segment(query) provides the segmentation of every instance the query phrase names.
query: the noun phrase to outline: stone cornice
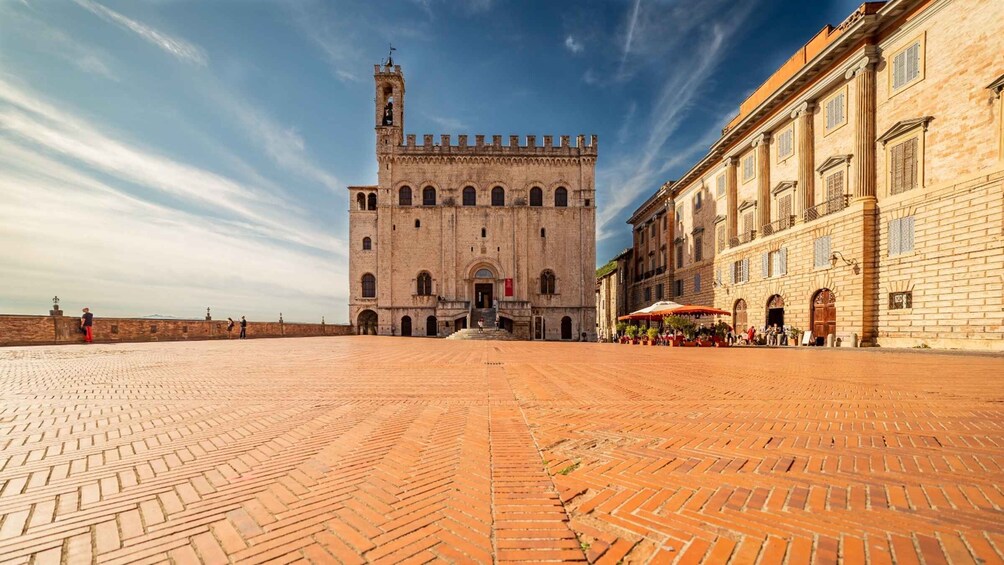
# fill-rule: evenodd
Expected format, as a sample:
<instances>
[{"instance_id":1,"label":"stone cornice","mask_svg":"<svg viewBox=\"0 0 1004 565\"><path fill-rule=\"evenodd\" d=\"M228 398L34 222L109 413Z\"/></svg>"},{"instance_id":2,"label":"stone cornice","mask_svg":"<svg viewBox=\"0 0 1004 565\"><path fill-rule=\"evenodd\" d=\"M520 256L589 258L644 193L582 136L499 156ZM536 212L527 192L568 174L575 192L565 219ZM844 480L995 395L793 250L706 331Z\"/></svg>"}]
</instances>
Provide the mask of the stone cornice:
<instances>
[{"instance_id":1,"label":"stone cornice","mask_svg":"<svg viewBox=\"0 0 1004 565\"><path fill-rule=\"evenodd\" d=\"M876 139L877 142L881 142L885 146L891 140L918 127L922 127L925 132L927 131L928 123L934 119L933 116L924 116L922 117L899 121Z\"/></svg>"}]
</instances>

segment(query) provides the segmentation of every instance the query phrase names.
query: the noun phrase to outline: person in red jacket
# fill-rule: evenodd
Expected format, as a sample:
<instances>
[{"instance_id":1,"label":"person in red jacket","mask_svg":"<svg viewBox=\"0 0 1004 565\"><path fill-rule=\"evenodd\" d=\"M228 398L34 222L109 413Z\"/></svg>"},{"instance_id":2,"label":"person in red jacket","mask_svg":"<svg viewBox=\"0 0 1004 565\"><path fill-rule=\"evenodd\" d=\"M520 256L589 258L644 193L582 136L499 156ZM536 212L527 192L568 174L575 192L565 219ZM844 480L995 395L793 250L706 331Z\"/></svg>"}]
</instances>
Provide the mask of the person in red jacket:
<instances>
[{"instance_id":1,"label":"person in red jacket","mask_svg":"<svg viewBox=\"0 0 1004 565\"><path fill-rule=\"evenodd\" d=\"M93 339L93 315L86 307L82 309L83 314L80 321L80 327L84 334L85 343L92 343Z\"/></svg>"}]
</instances>

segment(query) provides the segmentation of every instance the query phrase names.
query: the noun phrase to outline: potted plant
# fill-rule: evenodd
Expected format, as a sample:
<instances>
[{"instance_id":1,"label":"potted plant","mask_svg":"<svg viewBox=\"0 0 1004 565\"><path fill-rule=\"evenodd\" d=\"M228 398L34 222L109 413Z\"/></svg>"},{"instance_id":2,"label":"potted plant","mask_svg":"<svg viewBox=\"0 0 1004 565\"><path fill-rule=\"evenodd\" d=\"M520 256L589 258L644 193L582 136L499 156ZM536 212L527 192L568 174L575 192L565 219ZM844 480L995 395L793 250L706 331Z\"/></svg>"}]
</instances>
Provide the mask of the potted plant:
<instances>
[{"instance_id":1,"label":"potted plant","mask_svg":"<svg viewBox=\"0 0 1004 565\"><path fill-rule=\"evenodd\" d=\"M638 327L634 325L628 325L625 329L625 334L633 345L637 343L636 338L638 334Z\"/></svg>"},{"instance_id":2,"label":"potted plant","mask_svg":"<svg viewBox=\"0 0 1004 565\"><path fill-rule=\"evenodd\" d=\"M659 331L656 327L651 327L646 331L649 341L649 345L655 345L657 337L658 337Z\"/></svg>"},{"instance_id":3,"label":"potted plant","mask_svg":"<svg viewBox=\"0 0 1004 565\"><path fill-rule=\"evenodd\" d=\"M804 332L794 327L790 327L788 332L789 336L789 341L790 345L795 346L799 346Z\"/></svg>"},{"instance_id":4,"label":"potted plant","mask_svg":"<svg viewBox=\"0 0 1004 565\"><path fill-rule=\"evenodd\" d=\"M627 327L627 323L622 321L616 324L615 328L618 336L622 339L625 335L625 331Z\"/></svg>"}]
</instances>

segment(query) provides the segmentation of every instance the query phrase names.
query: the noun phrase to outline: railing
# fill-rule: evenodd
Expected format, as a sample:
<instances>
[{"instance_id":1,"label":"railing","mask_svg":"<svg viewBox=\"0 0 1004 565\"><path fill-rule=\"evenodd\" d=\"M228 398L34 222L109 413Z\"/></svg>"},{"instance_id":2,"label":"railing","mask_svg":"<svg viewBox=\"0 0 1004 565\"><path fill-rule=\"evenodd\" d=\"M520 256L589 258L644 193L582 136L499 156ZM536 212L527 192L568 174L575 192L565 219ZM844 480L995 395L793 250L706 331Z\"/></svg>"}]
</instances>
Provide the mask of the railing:
<instances>
[{"instance_id":1,"label":"railing","mask_svg":"<svg viewBox=\"0 0 1004 565\"><path fill-rule=\"evenodd\" d=\"M809 222L824 216L838 212L844 209L848 206L848 195L842 195L831 199L807 209L804 212L804 221Z\"/></svg>"},{"instance_id":2,"label":"railing","mask_svg":"<svg viewBox=\"0 0 1004 565\"><path fill-rule=\"evenodd\" d=\"M470 301L456 300L450 300L445 298L438 301L438 308L448 310L470 310Z\"/></svg>"},{"instance_id":3,"label":"railing","mask_svg":"<svg viewBox=\"0 0 1004 565\"><path fill-rule=\"evenodd\" d=\"M769 224L762 226L762 233L764 236L768 236L789 228L794 224L795 216L793 215L789 215L781 218Z\"/></svg>"},{"instance_id":4,"label":"railing","mask_svg":"<svg viewBox=\"0 0 1004 565\"><path fill-rule=\"evenodd\" d=\"M752 241L756 238L756 230L751 230L751 231L743 233L736 237L731 238L730 243L730 247L736 247Z\"/></svg>"},{"instance_id":5,"label":"railing","mask_svg":"<svg viewBox=\"0 0 1004 565\"><path fill-rule=\"evenodd\" d=\"M655 272L656 275L660 275L664 273L665 271L665 267L663 266L661 266L657 268Z\"/></svg>"}]
</instances>

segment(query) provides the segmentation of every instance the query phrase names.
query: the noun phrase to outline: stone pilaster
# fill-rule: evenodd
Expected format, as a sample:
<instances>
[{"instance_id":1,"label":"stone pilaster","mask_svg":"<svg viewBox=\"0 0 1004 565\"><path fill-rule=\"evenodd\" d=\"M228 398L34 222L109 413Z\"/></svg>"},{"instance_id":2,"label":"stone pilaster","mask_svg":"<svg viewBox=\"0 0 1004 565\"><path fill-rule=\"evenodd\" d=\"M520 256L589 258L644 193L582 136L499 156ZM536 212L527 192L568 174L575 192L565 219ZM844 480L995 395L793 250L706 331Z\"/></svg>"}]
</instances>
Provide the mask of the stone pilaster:
<instances>
[{"instance_id":1,"label":"stone pilaster","mask_svg":"<svg viewBox=\"0 0 1004 565\"><path fill-rule=\"evenodd\" d=\"M876 61L875 57L867 55L862 58L845 73L845 78L855 80L855 133L854 199L876 197L875 184L875 97L875 76L874 65Z\"/></svg>"},{"instance_id":2,"label":"stone pilaster","mask_svg":"<svg viewBox=\"0 0 1004 565\"><path fill-rule=\"evenodd\" d=\"M798 149L798 166L796 191L798 195L794 212L797 224L804 220L804 212L815 205L814 170L815 164L813 115L815 107L814 102L805 102L792 112L791 117L797 121Z\"/></svg>"},{"instance_id":3,"label":"stone pilaster","mask_svg":"<svg viewBox=\"0 0 1004 565\"><path fill-rule=\"evenodd\" d=\"M753 145L757 153L757 229L759 233L763 233L763 227L771 223L770 180L770 148L771 134L764 132L754 140Z\"/></svg>"},{"instance_id":4,"label":"stone pilaster","mask_svg":"<svg viewBox=\"0 0 1004 565\"><path fill-rule=\"evenodd\" d=\"M727 213L726 226L727 238L730 245L733 239L738 237L738 189L737 185L738 163L738 157L730 156L725 159L726 169L726 183Z\"/></svg>"}]
</instances>

